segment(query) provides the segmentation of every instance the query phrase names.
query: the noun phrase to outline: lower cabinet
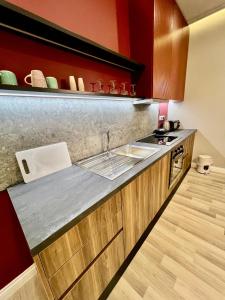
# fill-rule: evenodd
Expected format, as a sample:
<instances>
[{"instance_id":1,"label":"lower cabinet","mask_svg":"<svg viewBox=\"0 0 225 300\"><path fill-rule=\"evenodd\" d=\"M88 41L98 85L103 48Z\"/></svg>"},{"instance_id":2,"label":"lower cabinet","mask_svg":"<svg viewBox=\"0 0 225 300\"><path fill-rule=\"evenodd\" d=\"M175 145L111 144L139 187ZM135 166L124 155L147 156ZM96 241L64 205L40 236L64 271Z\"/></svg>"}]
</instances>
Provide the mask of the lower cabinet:
<instances>
[{"instance_id":1,"label":"lower cabinet","mask_svg":"<svg viewBox=\"0 0 225 300\"><path fill-rule=\"evenodd\" d=\"M59 299L80 277L104 249L122 229L122 224L121 197L119 192L82 220L39 254L35 259L40 264L38 264L40 271L44 276L43 280L49 287L49 291L52 291L52 299Z\"/></svg>"},{"instance_id":2,"label":"lower cabinet","mask_svg":"<svg viewBox=\"0 0 225 300\"><path fill-rule=\"evenodd\" d=\"M72 288L68 293L63 299L66 300L72 300L77 299L82 300L91 300L98 299L110 281L124 261L123 233L122 230L109 245L81 278Z\"/></svg>"},{"instance_id":3,"label":"lower cabinet","mask_svg":"<svg viewBox=\"0 0 225 300\"><path fill-rule=\"evenodd\" d=\"M184 160L184 173L190 166L192 161L192 157L194 144L195 134L193 134L187 138L184 142L185 155Z\"/></svg>"},{"instance_id":4,"label":"lower cabinet","mask_svg":"<svg viewBox=\"0 0 225 300\"><path fill-rule=\"evenodd\" d=\"M164 202L166 198L168 189L169 179L170 153L151 166L134 180L124 188L123 188L121 192L122 196L123 216L124 239L125 249L125 256L127 256L135 245L141 236Z\"/></svg>"},{"instance_id":5,"label":"lower cabinet","mask_svg":"<svg viewBox=\"0 0 225 300\"><path fill-rule=\"evenodd\" d=\"M49 300L57 299L72 300L97 300L111 280L157 213L173 188L169 189L169 180L171 153L169 153L149 167L121 190L60 237L54 242L38 254L34 259L41 275L43 285L46 293ZM192 156L194 136L193 135L183 142L185 150L184 173L190 165Z\"/></svg>"}]
</instances>

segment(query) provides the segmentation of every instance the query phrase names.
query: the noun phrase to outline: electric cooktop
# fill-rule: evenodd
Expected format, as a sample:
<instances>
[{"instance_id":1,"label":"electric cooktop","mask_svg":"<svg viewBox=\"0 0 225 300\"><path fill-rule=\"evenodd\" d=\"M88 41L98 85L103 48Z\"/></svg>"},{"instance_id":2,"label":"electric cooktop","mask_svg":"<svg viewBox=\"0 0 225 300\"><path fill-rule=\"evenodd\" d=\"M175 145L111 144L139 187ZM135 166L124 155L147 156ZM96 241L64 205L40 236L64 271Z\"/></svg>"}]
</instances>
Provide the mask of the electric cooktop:
<instances>
[{"instance_id":1,"label":"electric cooktop","mask_svg":"<svg viewBox=\"0 0 225 300\"><path fill-rule=\"evenodd\" d=\"M162 145L170 145L174 142L178 140L178 138L177 136L173 136L161 135L154 134L139 140L136 142L148 143Z\"/></svg>"}]
</instances>

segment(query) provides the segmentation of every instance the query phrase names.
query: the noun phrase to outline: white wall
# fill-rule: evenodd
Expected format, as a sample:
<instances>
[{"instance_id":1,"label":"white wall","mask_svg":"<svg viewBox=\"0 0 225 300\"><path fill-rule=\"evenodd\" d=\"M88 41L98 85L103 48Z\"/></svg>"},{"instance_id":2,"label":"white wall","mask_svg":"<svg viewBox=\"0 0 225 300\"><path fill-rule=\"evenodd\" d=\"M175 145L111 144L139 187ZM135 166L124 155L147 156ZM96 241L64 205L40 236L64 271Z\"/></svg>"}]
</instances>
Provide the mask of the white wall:
<instances>
[{"instance_id":1,"label":"white wall","mask_svg":"<svg viewBox=\"0 0 225 300\"><path fill-rule=\"evenodd\" d=\"M184 103L169 103L169 119L180 119L181 123L184 128L197 128L198 130L194 150L194 159L200 154L208 154L212 155L216 166L225 167L225 9L190 25L190 39L187 72L185 95Z\"/></svg>"}]
</instances>

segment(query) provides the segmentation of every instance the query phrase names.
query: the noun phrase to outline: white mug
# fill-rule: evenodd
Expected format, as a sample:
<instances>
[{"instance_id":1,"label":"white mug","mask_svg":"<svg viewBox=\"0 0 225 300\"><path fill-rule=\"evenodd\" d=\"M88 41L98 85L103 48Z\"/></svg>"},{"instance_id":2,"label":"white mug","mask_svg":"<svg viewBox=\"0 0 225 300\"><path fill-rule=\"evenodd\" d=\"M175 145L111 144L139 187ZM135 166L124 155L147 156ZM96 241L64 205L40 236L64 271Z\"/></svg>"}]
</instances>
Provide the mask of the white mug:
<instances>
[{"instance_id":1,"label":"white mug","mask_svg":"<svg viewBox=\"0 0 225 300\"><path fill-rule=\"evenodd\" d=\"M24 78L25 83L34 87L48 88L47 87L47 85L46 80L42 72L43 71L37 70L32 70L31 73ZM29 77L31 81L29 83L27 80Z\"/></svg>"},{"instance_id":2,"label":"white mug","mask_svg":"<svg viewBox=\"0 0 225 300\"><path fill-rule=\"evenodd\" d=\"M77 87L75 77L73 76L69 76L69 80L70 90L77 91Z\"/></svg>"},{"instance_id":3,"label":"white mug","mask_svg":"<svg viewBox=\"0 0 225 300\"><path fill-rule=\"evenodd\" d=\"M83 78L78 78L78 87L79 91L84 92L85 90Z\"/></svg>"}]
</instances>

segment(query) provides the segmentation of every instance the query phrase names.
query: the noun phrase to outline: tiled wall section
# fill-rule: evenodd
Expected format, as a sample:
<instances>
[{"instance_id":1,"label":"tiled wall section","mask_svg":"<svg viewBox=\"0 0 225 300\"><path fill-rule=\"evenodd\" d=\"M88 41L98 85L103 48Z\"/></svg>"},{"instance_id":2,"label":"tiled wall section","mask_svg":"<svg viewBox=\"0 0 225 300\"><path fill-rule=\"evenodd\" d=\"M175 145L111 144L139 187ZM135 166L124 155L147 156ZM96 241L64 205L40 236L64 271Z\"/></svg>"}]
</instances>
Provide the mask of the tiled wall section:
<instances>
[{"instance_id":1,"label":"tiled wall section","mask_svg":"<svg viewBox=\"0 0 225 300\"><path fill-rule=\"evenodd\" d=\"M72 162L101 152L105 149L106 143L105 131L109 129L111 137L111 142L110 146L113 148L149 134L153 130L157 127L158 109L158 104L154 104L150 106L134 107L132 103L128 101L88 100L57 98L48 98L9 96L0 96L0 190L2 190L23 180L22 179L15 157L15 152L35 147L63 141L67 142Z\"/></svg>"}]
</instances>

